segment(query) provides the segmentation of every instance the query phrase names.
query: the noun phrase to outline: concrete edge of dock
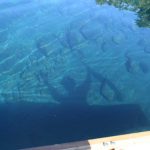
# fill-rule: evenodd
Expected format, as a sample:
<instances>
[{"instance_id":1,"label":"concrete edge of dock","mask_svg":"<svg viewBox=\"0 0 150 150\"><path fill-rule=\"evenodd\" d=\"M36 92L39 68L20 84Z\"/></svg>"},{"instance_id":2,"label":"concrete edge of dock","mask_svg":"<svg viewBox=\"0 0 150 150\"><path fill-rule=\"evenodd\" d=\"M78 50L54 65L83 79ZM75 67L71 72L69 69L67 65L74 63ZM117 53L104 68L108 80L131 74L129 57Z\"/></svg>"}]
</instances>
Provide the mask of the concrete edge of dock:
<instances>
[{"instance_id":1,"label":"concrete edge of dock","mask_svg":"<svg viewBox=\"0 0 150 150\"><path fill-rule=\"evenodd\" d=\"M150 148L150 131L144 131L146 132L133 133L122 135L107 137L94 139L82 141L76 142L66 143L53 145L37 147L33 148L22 149L25 150L132 150L134 149L139 150L143 149L145 150L149 150Z\"/></svg>"}]
</instances>

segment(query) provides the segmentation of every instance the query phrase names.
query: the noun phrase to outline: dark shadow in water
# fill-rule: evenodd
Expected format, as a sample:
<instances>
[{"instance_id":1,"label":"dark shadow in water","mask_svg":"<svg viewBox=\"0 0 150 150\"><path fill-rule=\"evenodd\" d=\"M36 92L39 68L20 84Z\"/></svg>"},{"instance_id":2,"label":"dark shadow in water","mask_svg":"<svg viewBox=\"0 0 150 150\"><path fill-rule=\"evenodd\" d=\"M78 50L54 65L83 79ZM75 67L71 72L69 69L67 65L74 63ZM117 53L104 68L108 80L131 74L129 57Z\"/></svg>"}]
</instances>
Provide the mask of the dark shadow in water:
<instances>
[{"instance_id":1,"label":"dark shadow in water","mask_svg":"<svg viewBox=\"0 0 150 150\"><path fill-rule=\"evenodd\" d=\"M14 150L22 148L45 145L75 141L84 140L94 138L119 134L125 133L133 131L138 131L139 128L142 129L146 126L148 126L148 122L146 118L139 105L129 104L124 105L104 106L89 106L81 107L76 105L68 106L70 107L52 105L48 103L44 104L40 103L19 102L17 103L10 103L0 105L0 121L1 119L0 128L0 149L5 150Z\"/></svg>"},{"instance_id":2,"label":"dark shadow in water","mask_svg":"<svg viewBox=\"0 0 150 150\"><path fill-rule=\"evenodd\" d=\"M100 89L100 93L103 97L105 100L110 101L110 100L109 96L106 95L103 89L104 89L106 85L114 92L113 100L118 101L122 101L123 97L122 99L122 95L118 88L115 86L116 85L112 83L112 81L104 77L99 73L90 68L89 69L91 74L100 82L101 82Z\"/></svg>"},{"instance_id":3,"label":"dark shadow in water","mask_svg":"<svg viewBox=\"0 0 150 150\"><path fill-rule=\"evenodd\" d=\"M48 73L40 72L39 75L41 78L43 82L47 87L51 96L57 101L61 102L61 105L66 105L64 106L73 105L77 105L83 106L87 105L86 98L87 100L87 95L89 91L91 83L91 76L89 71L87 68L87 72L86 79L80 85L76 86L75 80L69 76L65 76L62 80L61 83L66 90L67 92L67 94L63 95L55 88L52 86L48 79Z\"/></svg>"},{"instance_id":4,"label":"dark shadow in water","mask_svg":"<svg viewBox=\"0 0 150 150\"><path fill-rule=\"evenodd\" d=\"M83 83L78 86L76 86L75 80L69 76L65 76L62 80L61 83L66 90L67 91L67 95L62 95L57 89L52 86L48 79L48 72L44 72L40 71L39 73L39 77L40 77L47 88L48 88L49 92L49 93L56 101L61 102L61 105L78 105L83 106L87 105L87 96L90 89L91 83L91 76L93 76L100 84L99 91L101 95L105 100L109 101L113 100L118 101L122 101L122 95L115 85L115 84L112 83L112 81L104 77L104 76L97 72L95 70L84 64L87 70L87 73L86 78L83 82ZM110 98L106 89L105 90L105 86L108 86L113 92L113 98Z\"/></svg>"}]
</instances>

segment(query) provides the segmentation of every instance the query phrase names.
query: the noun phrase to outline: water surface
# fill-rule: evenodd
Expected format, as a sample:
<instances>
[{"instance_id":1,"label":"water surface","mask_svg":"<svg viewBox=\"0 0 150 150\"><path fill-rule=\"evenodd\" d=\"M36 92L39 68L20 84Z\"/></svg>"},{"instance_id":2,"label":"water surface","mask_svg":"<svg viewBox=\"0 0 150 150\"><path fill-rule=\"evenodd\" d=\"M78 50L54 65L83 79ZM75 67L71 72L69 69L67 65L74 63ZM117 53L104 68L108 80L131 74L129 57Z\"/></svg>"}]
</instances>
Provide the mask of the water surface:
<instances>
[{"instance_id":1,"label":"water surface","mask_svg":"<svg viewBox=\"0 0 150 150\"><path fill-rule=\"evenodd\" d=\"M149 1L125 1L85 0L79 0L75 1L71 0L22 0L8 1L1 0L0 5L0 92L1 111L0 114L1 122L0 131L4 131L0 135L0 146L4 149L15 149L43 145L53 144L86 139L146 130L149 130L149 126L150 113L149 109L150 103L150 59L150 5ZM10 137L15 134L16 136Z\"/></svg>"}]
</instances>

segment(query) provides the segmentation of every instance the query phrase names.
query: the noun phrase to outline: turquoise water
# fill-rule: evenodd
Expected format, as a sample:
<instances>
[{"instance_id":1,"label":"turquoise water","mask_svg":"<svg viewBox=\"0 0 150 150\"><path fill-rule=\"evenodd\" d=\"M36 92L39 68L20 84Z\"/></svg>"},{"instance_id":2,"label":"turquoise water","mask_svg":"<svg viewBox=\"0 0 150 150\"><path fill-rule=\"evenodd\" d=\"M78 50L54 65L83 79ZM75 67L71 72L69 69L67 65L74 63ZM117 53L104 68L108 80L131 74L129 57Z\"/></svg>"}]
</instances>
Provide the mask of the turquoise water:
<instances>
[{"instance_id":1,"label":"turquoise water","mask_svg":"<svg viewBox=\"0 0 150 150\"><path fill-rule=\"evenodd\" d=\"M5 131L10 128L8 132L4 132L0 137L1 141L0 144L3 149L13 149L59 143L78 140L84 140L88 138L92 138L138 131L149 130L150 110L149 111L150 101L150 27L150 15L149 2L137 3L130 1L127 3L121 3L117 4L110 1L80 0L75 1L71 0L22 0L8 1L1 0L0 5L0 93L1 111L0 117L3 123L0 127L0 131ZM35 134L33 131L34 126L31 120L35 120L40 123L40 118L36 120L36 116L42 116L43 124L38 126ZM16 132L15 127L20 134L13 142L9 142L10 147L8 147L7 141L12 141L8 137ZM118 123L109 126L103 133L97 128L104 128L106 124L114 122L115 117ZM22 115L33 119L25 119L24 126L17 126L19 119L24 120L21 116ZM74 119L78 125L71 130L66 130L65 128L74 124ZM45 142L40 142L40 137L46 138ZM14 121L5 119L5 117L10 118L14 117ZM16 145L18 139L23 144ZM117 116L116 117L116 111L123 115ZM86 121L86 132L82 132L85 126ZM64 123L67 116L68 118L66 124ZM6 124L11 122L10 126L4 125ZM43 109L48 109L48 111L43 112ZM28 135L24 134L24 128ZM81 118L74 117L81 115ZM18 118L16 114L21 114ZM104 122L102 127L100 122ZM37 137L33 137L33 132ZM11 125L15 126L12 130ZM65 136L67 139L60 138ZM49 122L49 116L52 121ZM90 119L84 120L86 117ZM131 121L135 119L135 123ZM56 126L60 123L61 126ZM93 119L91 122L91 115Z\"/></svg>"}]
</instances>

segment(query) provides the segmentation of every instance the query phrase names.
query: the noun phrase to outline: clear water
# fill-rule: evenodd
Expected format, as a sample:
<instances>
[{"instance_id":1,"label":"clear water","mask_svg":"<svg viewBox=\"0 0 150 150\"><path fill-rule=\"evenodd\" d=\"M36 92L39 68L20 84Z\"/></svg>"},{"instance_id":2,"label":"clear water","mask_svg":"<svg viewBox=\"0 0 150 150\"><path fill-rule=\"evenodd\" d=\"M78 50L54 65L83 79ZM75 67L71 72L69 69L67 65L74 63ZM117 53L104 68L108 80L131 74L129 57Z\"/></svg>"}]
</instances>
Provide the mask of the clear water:
<instances>
[{"instance_id":1,"label":"clear water","mask_svg":"<svg viewBox=\"0 0 150 150\"><path fill-rule=\"evenodd\" d=\"M13 1L7 0L1 0L0 5L0 100L1 104L0 117L1 121L0 130L0 145L1 149L15 149L43 145L53 144L87 139L139 131L149 130L150 110L149 111L150 101L150 27L150 4L148 0L142 1L117 1L93 0L41 0L17 0Z\"/></svg>"}]
</instances>

